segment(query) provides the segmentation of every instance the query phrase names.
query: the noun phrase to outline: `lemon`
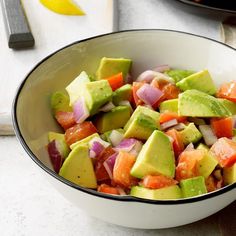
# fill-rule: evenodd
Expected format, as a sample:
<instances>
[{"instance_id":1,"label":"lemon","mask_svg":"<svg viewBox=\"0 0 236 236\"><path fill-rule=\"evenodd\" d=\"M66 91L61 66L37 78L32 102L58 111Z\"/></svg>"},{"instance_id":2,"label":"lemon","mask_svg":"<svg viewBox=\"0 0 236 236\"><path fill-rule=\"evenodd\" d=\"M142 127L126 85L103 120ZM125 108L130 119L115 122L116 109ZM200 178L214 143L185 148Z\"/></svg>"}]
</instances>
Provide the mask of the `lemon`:
<instances>
[{"instance_id":1,"label":"lemon","mask_svg":"<svg viewBox=\"0 0 236 236\"><path fill-rule=\"evenodd\" d=\"M85 12L77 5L71 0L40 0L41 3L46 7L52 11L53 11L60 14L69 15L85 15Z\"/></svg>"}]
</instances>

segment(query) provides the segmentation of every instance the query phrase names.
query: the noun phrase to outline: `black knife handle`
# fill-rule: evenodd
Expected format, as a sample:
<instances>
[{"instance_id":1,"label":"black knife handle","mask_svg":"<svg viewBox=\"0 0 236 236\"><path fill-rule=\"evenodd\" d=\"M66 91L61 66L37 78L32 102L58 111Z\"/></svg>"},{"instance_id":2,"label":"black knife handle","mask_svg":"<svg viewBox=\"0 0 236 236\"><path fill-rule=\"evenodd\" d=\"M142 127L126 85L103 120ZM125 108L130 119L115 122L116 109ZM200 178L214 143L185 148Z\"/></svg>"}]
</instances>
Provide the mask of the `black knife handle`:
<instances>
[{"instance_id":1,"label":"black knife handle","mask_svg":"<svg viewBox=\"0 0 236 236\"><path fill-rule=\"evenodd\" d=\"M31 32L27 19L20 0L1 0L3 14L6 30L9 48L16 48L14 49L30 47L34 46L34 38Z\"/></svg>"}]
</instances>

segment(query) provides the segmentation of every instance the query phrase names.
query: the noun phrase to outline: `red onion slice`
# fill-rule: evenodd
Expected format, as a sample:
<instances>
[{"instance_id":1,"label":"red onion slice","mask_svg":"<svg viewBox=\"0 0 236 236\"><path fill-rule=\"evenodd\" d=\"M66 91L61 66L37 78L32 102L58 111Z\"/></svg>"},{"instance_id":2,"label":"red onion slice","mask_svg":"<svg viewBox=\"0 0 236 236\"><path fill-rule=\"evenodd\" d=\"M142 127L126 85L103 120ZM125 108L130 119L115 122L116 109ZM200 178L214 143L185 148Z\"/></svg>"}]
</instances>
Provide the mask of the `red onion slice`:
<instances>
[{"instance_id":1,"label":"red onion slice","mask_svg":"<svg viewBox=\"0 0 236 236\"><path fill-rule=\"evenodd\" d=\"M161 130L165 130L178 124L178 123L177 119L174 119L170 120L161 124Z\"/></svg>"},{"instance_id":2,"label":"red onion slice","mask_svg":"<svg viewBox=\"0 0 236 236\"><path fill-rule=\"evenodd\" d=\"M109 102L107 103L102 107L99 109L99 111L108 112L112 110L115 106L112 102Z\"/></svg>"},{"instance_id":3,"label":"red onion slice","mask_svg":"<svg viewBox=\"0 0 236 236\"><path fill-rule=\"evenodd\" d=\"M171 69L169 65L160 65L156 67L152 70L158 72L163 73Z\"/></svg>"},{"instance_id":4,"label":"red onion slice","mask_svg":"<svg viewBox=\"0 0 236 236\"><path fill-rule=\"evenodd\" d=\"M157 80L161 79L168 80L169 82L170 78L168 76L162 73L152 70L147 70L145 71L139 75L137 79L135 80L139 82L144 81L148 83L149 83L155 78L159 79Z\"/></svg>"},{"instance_id":5,"label":"red onion slice","mask_svg":"<svg viewBox=\"0 0 236 236\"><path fill-rule=\"evenodd\" d=\"M100 138L96 137L93 138L93 139L89 141L89 150L90 148L89 154L91 158L94 158L100 154L106 147L110 146L110 143L106 142Z\"/></svg>"},{"instance_id":6,"label":"red onion slice","mask_svg":"<svg viewBox=\"0 0 236 236\"><path fill-rule=\"evenodd\" d=\"M49 156L54 170L55 170L56 173L59 173L61 167L64 160L62 153L60 153L60 151L57 146L57 140L54 140L50 142L47 147Z\"/></svg>"},{"instance_id":7,"label":"red onion slice","mask_svg":"<svg viewBox=\"0 0 236 236\"><path fill-rule=\"evenodd\" d=\"M145 103L152 106L154 104L164 95L162 91L148 84L144 84L141 88L138 89L136 93L139 98Z\"/></svg>"},{"instance_id":8,"label":"red onion slice","mask_svg":"<svg viewBox=\"0 0 236 236\"><path fill-rule=\"evenodd\" d=\"M203 136L203 138L207 146L211 146L212 145L218 140L212 129L210 125L199 125L199 129L201 132ZM223 130L223 127L222 128Z\"/></svg>"},{"instance_id":9,"label":"red onion slice","mask_svg":"<svg viewBox=\"0 0 236 236\"><path fill-rule=\"evenodd\" d=\"M190 151L194 150L194 146L193 143L189 143L191 144L188 144L184 150L185 151Z\"/></svg>"},{"instance_id":10,"label":"red onion slice","mask_svg":"<svg viewBox=\"0 0 236 236\"><path fill-rule=\"evenodd\" d=\"M112 178L113 180L113 171L115 163L118 153L115 153L109 157L104 161L103 165L107 172L111 180Z\"/></svg>"},{"instance_id":11,"label":"red onion slice","mask_svg":"<svg viewBox=\"0 0 236 236\"><path fill-rule=\"evenodd\" d=\"M89 116L89 112L85 103L85 101L83 97L81 97L74 103L73 108L73 112L74 118L76 122L77 123L81 123L86 120Z\"/></svg>"},{"instance_id":12,"label":"red onion slice","mask_svg":"<svg viewBox=\"0 0 236 236\"><path fill-rule=\"evenodd\" d=\"M137 140L132 138L130 139L125 139L120 142L119 145L118 145L114 148L118 151L123 151L128 152L132 150L132 149L135 145L137 141Z\"/></svg>"},{"instance_id":13,"label":"red onion slice","mask_svg":"<svg viewBox=\"0 0 236 236\"><path fill-rule=\"evenodd\" d=\"M186 127L186 125L182 123L178 123L178 124L170 128L177 130L177 131L181 131L185 129Z\"/></svg>"},{"instance_id":14,"label":"red onion slice","mask_svg":"<svg viewBox=\"0 0 236 236\"><path fill-rule=\"evenodd\" d=\"M116 130L112 130L112 131L109 137L111 143L113 147L118 145L122 140L124 137L124 135L120 132Z\"/></svg>"},{"instance_id":15,"label":"red onion slice","mask_svg":"<svg viewBox=\"0 0 236 236\"><path fill-rule=\"evenodd\" d=\"M134 146L129 153L135 156L139 156L138 155L141 150L143 145L141 141L136 141L135 145Z\"/></svg>"}]
</instances>

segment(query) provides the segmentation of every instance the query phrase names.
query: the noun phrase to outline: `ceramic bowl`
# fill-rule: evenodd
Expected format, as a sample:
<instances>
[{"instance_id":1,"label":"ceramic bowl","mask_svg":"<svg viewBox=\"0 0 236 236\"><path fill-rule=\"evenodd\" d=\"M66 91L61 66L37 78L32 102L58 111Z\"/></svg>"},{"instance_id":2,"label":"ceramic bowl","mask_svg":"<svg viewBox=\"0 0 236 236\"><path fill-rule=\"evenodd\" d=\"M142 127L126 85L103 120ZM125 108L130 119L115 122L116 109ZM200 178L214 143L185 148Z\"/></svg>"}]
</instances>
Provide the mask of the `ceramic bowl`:
<instances>
[{"instance_id":1,"label":"ceramic bowl","mask_svg":"<svg viewBox=\"0 0 236 236\"><path fill-rule=\"evenodd\" d=\"M49 131L60 131L50 111L49 99L51 93L64 88L83 70L91 74L95 72L101 57L124 57L133 59L132 73L134 77L148 68L152 68L159 64L167 64L177 68L187 68L191 70L200 70L208 68L217 85L235 79L236 67L236 51L232 48L221 43L202 37L180 32L164 30L134 30L108 34L76 42L57 51L40 62L25 78L17 91L13 106L13 120L15 132L22 146L41 171L58 191L77 206L93 216L105 221L128 227L152 229L174 227L190 223L206 217L222 209L234 201L236 197L235 183L214 192L197 197L187 199L156 201L135 198L128 196L117 196L107 195L77 186L56 174L52 169L46 149L47 141L47 135Z\"/></svg>"}]
</instances>

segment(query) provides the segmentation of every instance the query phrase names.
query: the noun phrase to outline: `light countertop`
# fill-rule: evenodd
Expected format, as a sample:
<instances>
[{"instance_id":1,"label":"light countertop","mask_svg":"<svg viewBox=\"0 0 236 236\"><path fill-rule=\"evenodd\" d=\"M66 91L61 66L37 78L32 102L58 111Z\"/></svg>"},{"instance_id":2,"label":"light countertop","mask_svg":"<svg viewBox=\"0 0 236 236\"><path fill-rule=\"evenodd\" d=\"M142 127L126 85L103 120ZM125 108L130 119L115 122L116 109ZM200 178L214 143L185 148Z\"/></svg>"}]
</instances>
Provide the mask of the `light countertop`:
<instances>
[{"instance_id":1,"label":"light countertop","mask_svg":"<svg viewBox=\"0 0 236 236\"><path fill-rule=\"evenodd\" d=\"M235 203L216 214L203 220L188 225L170 229L154 230L140 230L125 228L103 222L89 216L84 212L74 206L60 195L51 185L41 173L35 163L30 159L14 136L4 137L0 137L0 202L0 236L24 236L39 235L76 236L74 235L89 236L93 235L100 236L111 236L115 235L124 236L153 236L165 235L168 236L188 235L195 236L205 236L236 235L235 228L236 223L235 219L228 219L228 212L235 211L236 207ZM166 28L182 30L193 33L194 32L220 40L219 27L219 22L208 19L203 19L198 16L191 16L171 7L171 0L119 0L120 29L141 28ZM26 66L21 60L15 66L15 71L12 75L17 76L17 68L22 66L21 75L22 77L30 63ZM163 11L168 11L172 17L164 20L164 16ZM186 24L179 15L182 15L192 20ZM18 84L11 82L14 87L9 89L11 96ZM2 66L6 63L1 53L0 60ZM43 55L38 56L37 53L35 61L39 60ZM0 24L1 34L4 34L2 25ZM2 43L6 43L3 37L0 41ZM65 41L71 41L68 36ZM7 87L5 79L5 84L4 91ZM60 41L60 46L65 42ZM39 33L41 29L37 29Z\"/></svg>"}]
</instances>

